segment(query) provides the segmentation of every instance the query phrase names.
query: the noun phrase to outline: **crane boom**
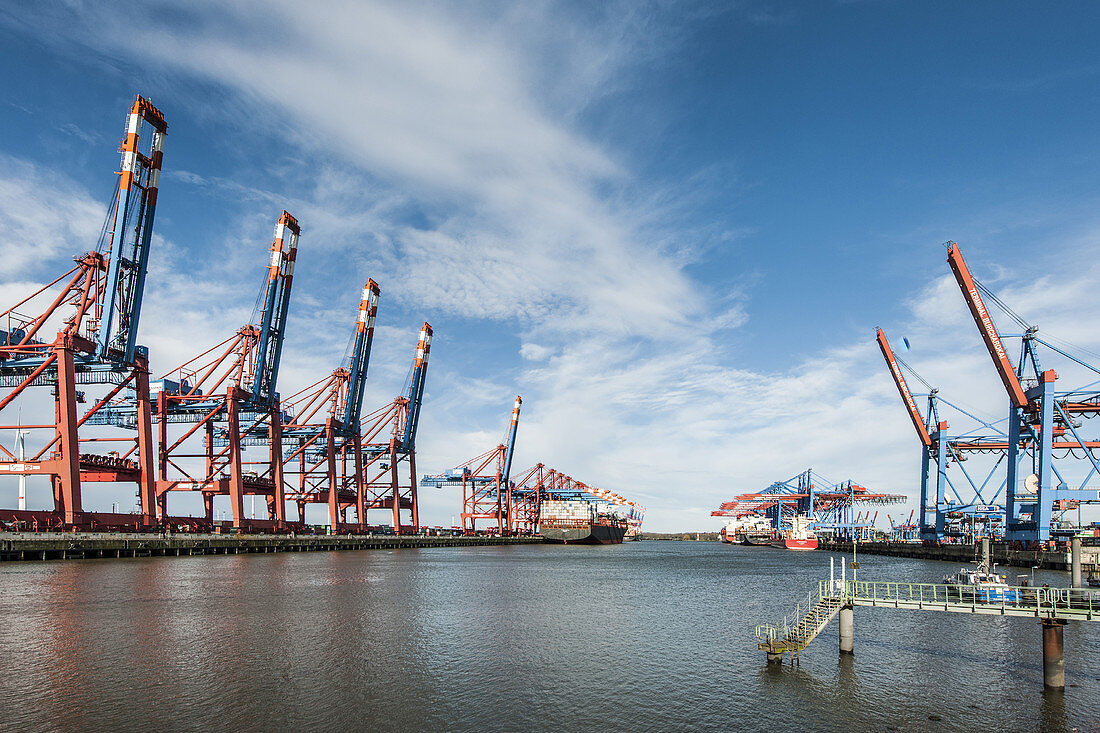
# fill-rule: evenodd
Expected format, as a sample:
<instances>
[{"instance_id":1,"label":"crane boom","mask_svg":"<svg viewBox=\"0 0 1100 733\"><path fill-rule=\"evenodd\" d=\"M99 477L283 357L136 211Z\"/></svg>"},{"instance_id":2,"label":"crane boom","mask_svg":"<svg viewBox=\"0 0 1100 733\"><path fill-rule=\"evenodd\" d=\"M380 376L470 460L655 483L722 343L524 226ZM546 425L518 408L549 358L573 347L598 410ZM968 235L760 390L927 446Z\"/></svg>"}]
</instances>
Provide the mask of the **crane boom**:
<instances>
[{"instance_id":1,"label":"crane boom","mask_svg":"<svg viewBox=\"0 0 1100 733\"><path fill-rule=\"evenodd\" d=\"M929 448L932 444L932 440L912 394L908 387L892 349L883 330L879 328L876 333L876 339L888 366L897 388L901 396L920 439L924 446Z\"/></svg>"},{"instance_id":2,"label":"crane boom","mask_svg":"<svg viewBox=\"0 0 1100 733\"><path fill-rule=\"evenodd\" d=\"M401 443L403 451L413 450L419 414L423 395L430 348L433 332L431 326L425 321L421 329L417 346L409 388L408 399L408 410L405 427Z\"/></svg>"},{"instance_id":3,"label":"crane boom","mask_svg":"<svg viewBox=\"0 0 1100 733\"><path fill-rule=\"evenodd\" d=\"M996 328L958 246L955 242L949 242L947 260L961 289L967 304L982 336L993 362L1014 406L1019 409L1026 407L1029 402Z\"/></svg>"},{"instance_id":4,"label":"crane boom","mask_svg":"<svg viewBox=\"0 0 1100 733\"><path fill-rule=\"evenodd\" d=\"M507 487L509 479L511 466L515 447L519 416L522 402L522 397L517 395L512 413L507 446L502 476L503 486Z\"/></svg>"},{"instance_id":5,"label":"crane boom","mask_svg":"<svg viewBox=\"0 0 1100 733\"><path fill-rule=\"evenodd\" d=\"M264 301L252 391L252 399L259 403L269 403L274 399L280 358L292 286L294 266L300 231L299 222L284 209L275 227L271 251L271 259Z\"/></svg>"},{"instance_id":6,"label":"crane boom","mask_svg":"<svg viewBox=\"0 0 1100 733\"><path fill-rule=\"evenodd\" d=\"M365 383L368 369L380 291L379 287L373 279L369 279L364 289L358 312L355 338L349 370L349 382L343 419L344 429L355 430L359 424L365 389Z\"/></svg>"},{"instance_id":7,"label":"crane boom","mask_svg":"<svg viewBox=\"0 0 1100 733\"><path fill-rule=\"evenodd\" d=\"M141 96L136 96L127 119L126 136L120 149L121 159L119 186L111 217L115 231L109 232L107 285L104 289L100 325L96 338L96 357L106 360L111 354L125 363L132 363L135 355L138 324L149 255L167 125L161 112ZM153 129L148 156L139 150L139 135L144 123Z\"/></svg>"}]
</instances>

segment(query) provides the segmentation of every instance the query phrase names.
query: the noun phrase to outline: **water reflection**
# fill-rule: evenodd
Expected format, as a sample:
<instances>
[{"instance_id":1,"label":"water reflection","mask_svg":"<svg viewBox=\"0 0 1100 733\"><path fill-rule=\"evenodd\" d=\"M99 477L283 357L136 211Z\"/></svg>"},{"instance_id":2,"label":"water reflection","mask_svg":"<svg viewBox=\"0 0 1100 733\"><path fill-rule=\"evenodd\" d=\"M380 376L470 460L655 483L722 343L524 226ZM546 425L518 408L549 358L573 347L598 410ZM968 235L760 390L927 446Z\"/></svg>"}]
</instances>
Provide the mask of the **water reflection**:
<instances>
[{"instance_id":1,"label":"water reflection","mask_svg":"<svg viewBox=\"0 0 1100 733\"><path fill-rule=\"evenodd\" d=\"M1039 632L1033 621L857 608L855 657L838 655L835 621L801 657L801 666L767 666L751 632L756 623L783 616L827 566L827 555L723 547L716 544L643 542L614 548L509 547L4 564L0 569L0 643L5 661L0 692L0 726L26 730L234 727L241 730L356 727L395 730L707 730L752 729L815 730L971 730L974 726L1010 730L1088 730L1100 702L1098 635L1085 628L1067 628L1067 681L1090 681L1061 695L1042 694ZM862 572L915 580L944 572L934 564L868 556Z\"/></svg>"}]
</instances>

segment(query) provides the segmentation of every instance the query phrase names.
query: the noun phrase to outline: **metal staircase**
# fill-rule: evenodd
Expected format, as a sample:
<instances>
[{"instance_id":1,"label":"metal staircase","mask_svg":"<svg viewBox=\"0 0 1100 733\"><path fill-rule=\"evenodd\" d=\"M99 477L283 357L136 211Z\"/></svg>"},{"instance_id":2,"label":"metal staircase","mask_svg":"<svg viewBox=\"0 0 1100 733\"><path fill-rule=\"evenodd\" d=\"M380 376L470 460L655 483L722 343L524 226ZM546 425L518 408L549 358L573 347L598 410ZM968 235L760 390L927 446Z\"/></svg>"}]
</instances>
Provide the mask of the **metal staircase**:
<instances>
[{"instance_id":1,"label":"metal staircase","mask_svg":"<svg viewBox=\"0 0 1100 733\"><path fill-rule=\"evenodd\" d=\"M771 655L780 655L787 652L791 653L793 660L797 660L799 653L809 645L828 625L839 612L843 604L842 598L834 595L827 595L824 582L816 590L809 593L805 601L797 604L794 612L786 617L779 624L763 624L756 627L756 635L759 648Z\"/></svg>"}]
</instances>

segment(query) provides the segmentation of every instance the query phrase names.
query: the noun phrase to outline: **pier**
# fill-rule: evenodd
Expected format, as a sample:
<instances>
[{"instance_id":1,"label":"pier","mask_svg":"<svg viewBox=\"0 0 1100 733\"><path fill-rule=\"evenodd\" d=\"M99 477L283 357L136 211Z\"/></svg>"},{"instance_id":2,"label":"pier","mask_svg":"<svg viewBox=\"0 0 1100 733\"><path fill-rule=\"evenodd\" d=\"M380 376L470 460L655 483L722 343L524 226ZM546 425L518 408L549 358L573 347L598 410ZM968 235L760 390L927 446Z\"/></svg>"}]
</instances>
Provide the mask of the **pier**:
<instances>
[{"instance_id":1,"label":"pier","mask_svg":"<svg viewBox=\"0 0 1100 733\"><path fill-rule=\"evenodd\" d=\"M936 544L885 542L857 542L856 549L859 554L881 555L963 563L972 562L979 554L979 544ZM1061 570L1072 570L1071 551L1065 548L1053 549L1028 549L1004 542L992 542L991 547L991 561L1004 566ZM1082 546L1080 550L1080 562L1084 572L1100 573L1100 547ZM849 541L821 541L820 550L852 554L854 544Z\"/></svg>"},{"instance_id":2,"label":"pier","mask_svg":"<svg viewBox=\"0 0 1100 733\"><path fill-rule=\"evenodd\" d=\"M306 535L171 533L4 533L0 534L0 561L117 558L324 551L536 544L541 542L540 538L529 536L446 536L366 534L362 535Z\"/></svg>"},{"instance_id":3,"label":"pier","mask_svg":"<svg viewBox=\"0 0 1100 733\"><path fill-rule=\"evenodd\" d=\"M966 593L958 586L942 584L884 582L847 580L822 580L794 610L779 623L757 625L755 632L759 649L765 652L769 664L782 662L784 654L790 654L792 663L797 663L800 655L825 629L834 617L840 616L839 645L841 654L854 654L854 608L858 606L1036 618L1042 627L1044 686L1057 689L1065 687L1063 644L1063 627L1069 621L1100 621L1100 591L1078 588L1049 588L1019 587L1006 589L998 598L984 600L976 590Z\"/></svg>"}]
</instances>

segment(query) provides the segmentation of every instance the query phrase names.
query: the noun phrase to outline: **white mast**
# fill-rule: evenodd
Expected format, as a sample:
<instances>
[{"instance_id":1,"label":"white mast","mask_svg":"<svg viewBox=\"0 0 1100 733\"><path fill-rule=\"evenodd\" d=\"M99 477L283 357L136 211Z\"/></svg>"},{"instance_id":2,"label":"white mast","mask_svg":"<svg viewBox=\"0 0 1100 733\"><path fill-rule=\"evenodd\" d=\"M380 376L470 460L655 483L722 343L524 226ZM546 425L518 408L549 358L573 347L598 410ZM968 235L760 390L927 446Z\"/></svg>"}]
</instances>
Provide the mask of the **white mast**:
<instances>
[{"instance_id":1,"label":"white mast","mask_svg":"<svg viewBox=\"0 0 1100 733\"><path fill-rule=\"evenodd\" d=\"M26 501L26 473L20 473L18 479L18 510L23 511L27 510ZM17 451L17 458L21 464L25 457L25 432L17 428L17 439L16 443Z\"/></svg>"}]
</instances>

